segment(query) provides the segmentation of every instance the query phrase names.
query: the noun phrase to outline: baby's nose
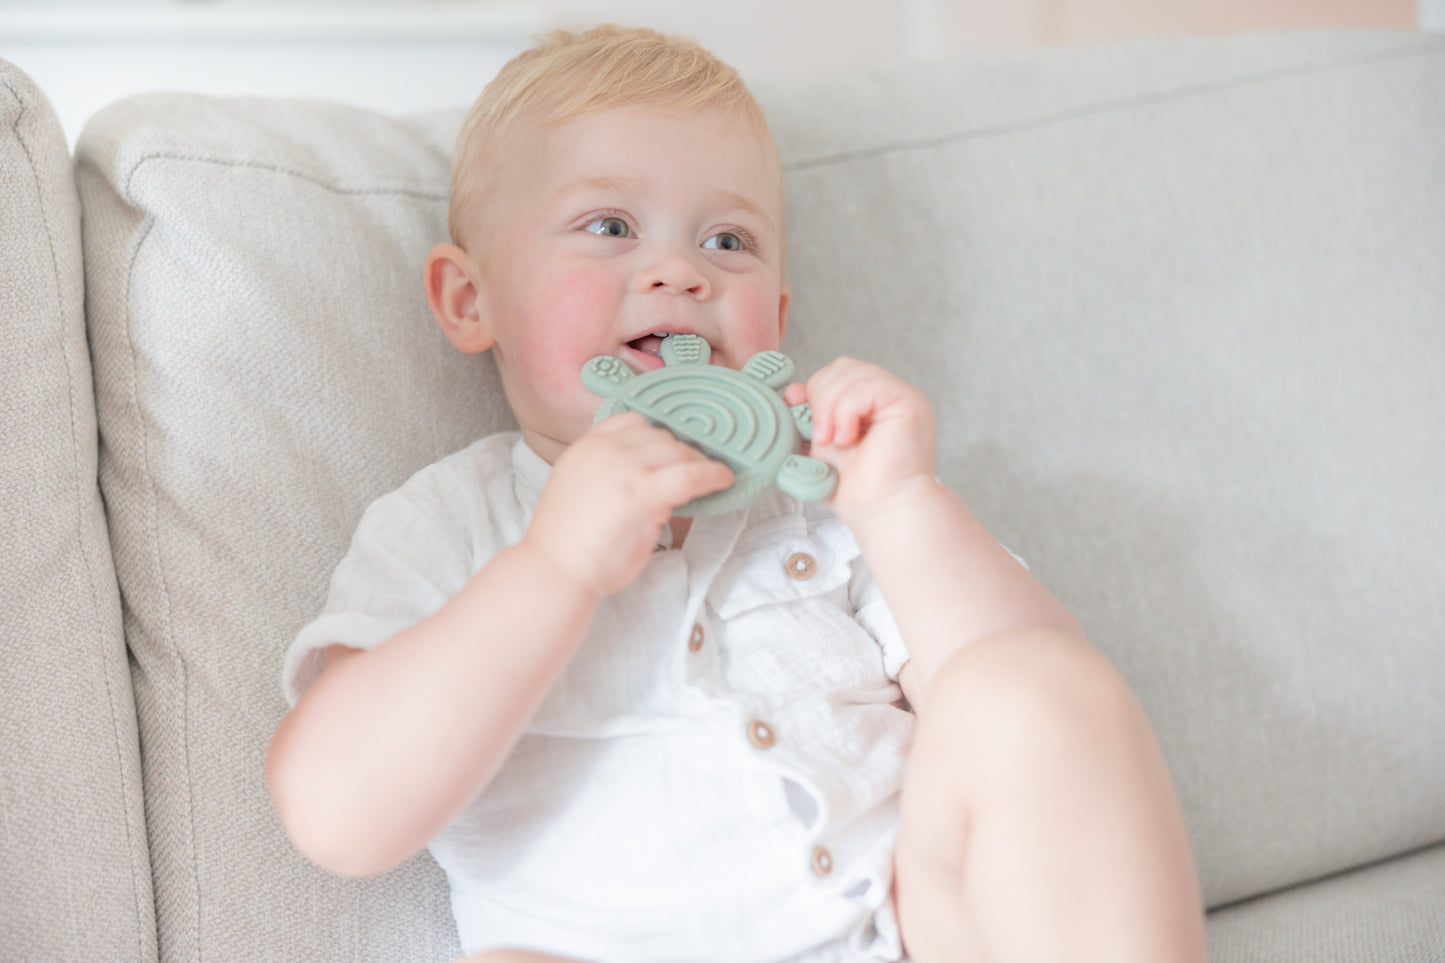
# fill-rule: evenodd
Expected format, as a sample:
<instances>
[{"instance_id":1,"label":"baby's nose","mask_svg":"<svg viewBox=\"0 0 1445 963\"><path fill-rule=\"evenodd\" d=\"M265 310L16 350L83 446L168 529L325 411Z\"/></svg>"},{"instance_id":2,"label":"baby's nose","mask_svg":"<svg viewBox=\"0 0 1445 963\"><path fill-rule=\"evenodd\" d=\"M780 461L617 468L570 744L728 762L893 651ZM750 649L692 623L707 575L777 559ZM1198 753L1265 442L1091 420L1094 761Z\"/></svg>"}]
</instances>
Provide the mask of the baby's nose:
<instances>
[{"instance_id":1,"label":"baby's nose","mask_svg":"<svg viewBox=\"0 0 1445 963\"><path fill-rule=\"evenodd\" d=\"M639 276L639 288L644 291L656 291L681 295L685 294L702 300L710 295L710 286L703 272L689 259L676 253L657 260Z\"/></svg>"}]
</instances>

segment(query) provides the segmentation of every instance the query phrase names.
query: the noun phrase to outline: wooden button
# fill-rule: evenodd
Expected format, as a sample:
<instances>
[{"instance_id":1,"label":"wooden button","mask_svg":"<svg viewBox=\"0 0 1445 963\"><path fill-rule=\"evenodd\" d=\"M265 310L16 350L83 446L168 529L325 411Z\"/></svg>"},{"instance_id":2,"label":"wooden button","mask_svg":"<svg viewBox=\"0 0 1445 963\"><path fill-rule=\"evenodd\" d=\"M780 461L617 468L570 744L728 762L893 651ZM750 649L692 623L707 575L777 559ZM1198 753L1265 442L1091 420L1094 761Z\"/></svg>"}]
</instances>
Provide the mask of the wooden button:
<instances>
[{"instance_id":1,"label":"wooden button","mask_svg":"<svg viewBox=\"0 0 1445 963\"><path fill-rule=\"evenodd\" d=\"M755 720L748 725L748 738L755 747L762 749L772 748L776 741L775 733L767 723Z\"/></svg>"},{"instance_id":2,"label":"wooden button","mask_svg":"<svg viewBox=\"0 0 1445 963\"><path fill-rule=\"evenodd\" d=\"M698 652L702 647L704 643L704 631L700 623L695 623L692 630L688 643L688 647L691 652Z\"/></svg>"},{"instance_id":3,"label":"wooden button","mask_svg":"<svg viewBox=\"0 0 1445 963\"><path fill-rule=\"evenodd\" d=\"M816 561L810 554L799 552L789 556L784 565L788 575L797 580L806 580L812 577L817 567Z\"/></svg>"},{"instance_id":4,"label":"wooden button","mask_svg":"<svg viewBox=\"0 0 1445 963\"><path fill-rule=\"evenodd\" d=\"M824 877L830 874L833 868L833 861L830 853L825 847L817 846L812 851L810 862L810 867L815 876Z\"/></svg>"}]
</instances>

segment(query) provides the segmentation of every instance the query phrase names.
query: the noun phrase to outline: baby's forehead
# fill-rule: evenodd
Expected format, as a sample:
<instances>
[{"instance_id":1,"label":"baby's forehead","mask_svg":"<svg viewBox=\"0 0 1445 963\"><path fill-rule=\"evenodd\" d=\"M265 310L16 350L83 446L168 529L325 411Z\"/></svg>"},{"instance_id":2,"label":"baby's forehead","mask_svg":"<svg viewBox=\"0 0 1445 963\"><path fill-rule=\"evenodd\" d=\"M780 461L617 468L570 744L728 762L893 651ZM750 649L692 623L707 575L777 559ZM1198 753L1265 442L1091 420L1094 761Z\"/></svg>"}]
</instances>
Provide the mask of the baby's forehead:
<instances>
[{"instance_id":1,"label":"baby's forehead","mask_svg":"<svg viewBox=\"0 0 1445 963\"><path fill-rule=\"evenodd\" d=\"M701 120L711 132L710 137L734 139L738 136L739 129L747 130L750 140L764 147L771 158L776 158L776 150L768 127L760 111L743 109L725 104L716 104L697 107L666 99L647 99L561 112L531 111L517 114L518 125L546 131L556 131L574 123L590 121L598 125L623 124L640 116L660 127L674 126L680 134L695 132Z\"/></svg>"},{"instance_id":2,"label":"baby's forehead","mask_svg":"<svg viewBox=\"0 0 1445 963\"><path fill-rule=\"evenodd\" d=\"M742 197L748 202L730 206L759 209L774 230L783 230L783 178L775 146L761 114L715 106L689 111L669 102L643 101L600 107L559 116L537 111L516 114L503 130L494 130L486 148L470 154L480 176L462 216L473 223L511 208L525 196L537 199L542 192L561 205L562 194L587 192L632 197L649 193L650 179L669 180L674 173L697 170L714 181L708 185L719 200ZM669 155L674 144L697 147L674 166L656 164L656 157Z\"/></svg>"},{"instance_id":3,"label":"baby's forehead","mask_svg":"<svg viewBox=\"0 0 1445 963\"><path fill-rule=\"evenodd\" d=\"M515 131L510 145L520 173L546 172L563 174L568 181L583 181L599 187L623 187L645 181L649 175L671 174L681 170L711 171L722 178L781 185L781 172L777 154L766 126L741 113L710 110L689 113L649 104L594 110L550 122L544 119L524 122ZM659 167L658 158L667 158L677 168Z\"/></svg>"}]
</instances>

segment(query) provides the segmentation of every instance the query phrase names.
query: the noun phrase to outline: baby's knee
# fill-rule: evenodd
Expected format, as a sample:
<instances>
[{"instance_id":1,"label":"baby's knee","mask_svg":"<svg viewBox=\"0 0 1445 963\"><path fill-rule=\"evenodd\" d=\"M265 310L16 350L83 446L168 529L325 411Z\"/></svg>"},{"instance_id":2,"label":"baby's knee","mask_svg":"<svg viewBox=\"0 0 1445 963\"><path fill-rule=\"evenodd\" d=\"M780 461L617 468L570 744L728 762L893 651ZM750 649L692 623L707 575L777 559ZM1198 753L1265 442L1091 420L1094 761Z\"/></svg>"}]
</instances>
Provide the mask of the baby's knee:
<instances>
[{"instance_id":1,"label":"baby's knee","mask_svg":"<svg viewBox=\"0 0 1445 963\"><path fill-rule=\"evenodd\" d=\"M1146 719L1129 689L1112 665L1083 639L1051 632L1018 632L985 639L960 649L940 668L925 691L906 768L901 799L900 847L920 847L927 861L960 868L973 812L991 800L1016 801L1051 793L1072 774L1088 772L1094 763L1129 746L1148 747L1150 738Z\"/></svg>"},{"instance_id":2,"label":"baby's knee","mask_svg":"<svg viewBox=\"0 0 1445 963\"><path fill-rule=\"evenodd\" d=\"M972 751L1001 752L1013 757L1076 748L1081 741L1113 740L1146 724L1136 699L1112 664L1082 638L1043 630L1005 633L960 648L939 669L925 693L919 716L919 748L926 753Z\"/></svg>"}]
</instances>

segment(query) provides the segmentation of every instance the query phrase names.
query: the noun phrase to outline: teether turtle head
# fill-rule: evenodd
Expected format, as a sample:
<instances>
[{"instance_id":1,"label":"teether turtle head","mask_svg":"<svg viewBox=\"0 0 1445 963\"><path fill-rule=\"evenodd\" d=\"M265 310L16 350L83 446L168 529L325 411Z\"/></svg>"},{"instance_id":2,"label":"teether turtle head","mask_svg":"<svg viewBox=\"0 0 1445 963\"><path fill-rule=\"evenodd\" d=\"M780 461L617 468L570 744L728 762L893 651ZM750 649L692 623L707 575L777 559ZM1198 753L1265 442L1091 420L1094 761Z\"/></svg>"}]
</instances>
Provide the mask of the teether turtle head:
<instances>
[{"instance_id":1,"label":"teether turtle head","mask_svg":"<svg viewBox=\"0 0 1445 963\"><path fill-rule=\"evenodd\" d=\"M735 476L732 487L691 501L677 509L678 515L720 514L748 505L770 484L804 501L828 498L836 486L836 473L826 463L798 454L804 439L811 437L811 409L805 404L788 408L779 392L793 379L793 362L777 350L754 354L740 371L709 364L711 346L697 335L672 335L663 340L660 352L665 366L639 375L618 357L598 356L585 363L581 375L584 386L604 399L595 420L624 411L634 411L710 456L729 465Z\"/></svg>"}]
</instances>

